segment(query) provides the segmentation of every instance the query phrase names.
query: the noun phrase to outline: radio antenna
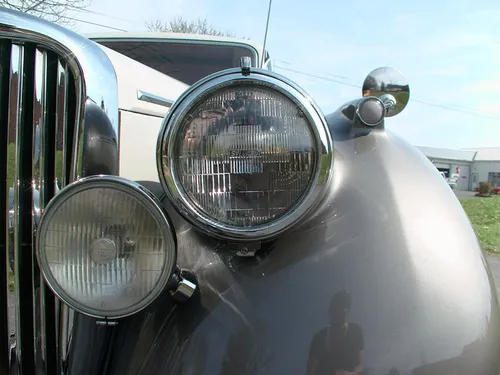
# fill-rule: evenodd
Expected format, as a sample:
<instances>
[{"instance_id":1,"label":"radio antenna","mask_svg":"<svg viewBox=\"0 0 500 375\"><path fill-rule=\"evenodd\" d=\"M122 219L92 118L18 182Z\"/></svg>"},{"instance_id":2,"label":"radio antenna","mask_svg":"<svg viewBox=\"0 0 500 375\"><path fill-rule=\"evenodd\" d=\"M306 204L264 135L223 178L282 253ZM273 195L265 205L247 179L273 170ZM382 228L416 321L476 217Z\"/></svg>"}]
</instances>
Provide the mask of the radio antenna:
<instances>
[{"instance_id":1,"label":"radio antenna","mask_svg":"<svg viewBox=\"0 0 500 375\"><path fill-rule=\"evenodd\" d=\"M261 68L263 68L265 56L266 56L266 44L267 40L268 30L270 19L271 8L272 4L272 0L269 0L269 5L267 19L265 32L263 48L261 66Z\"/></svg>"}]
</instances>

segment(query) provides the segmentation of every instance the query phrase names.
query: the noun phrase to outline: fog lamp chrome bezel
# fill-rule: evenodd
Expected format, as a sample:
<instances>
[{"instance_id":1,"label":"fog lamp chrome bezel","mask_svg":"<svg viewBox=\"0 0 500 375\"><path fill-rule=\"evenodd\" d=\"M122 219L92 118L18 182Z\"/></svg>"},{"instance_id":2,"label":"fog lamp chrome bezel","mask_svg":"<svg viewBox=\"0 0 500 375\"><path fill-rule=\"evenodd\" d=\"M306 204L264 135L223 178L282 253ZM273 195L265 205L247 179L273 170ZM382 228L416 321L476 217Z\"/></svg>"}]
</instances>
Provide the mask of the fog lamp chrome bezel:
<instances>
[{"instance_id":1,"label":"fog lamp chrome bezel","mask_svg":"<svg viewBox=\"0 0 500 375\"><path fill-rule=\"evenodd\" d=\"M165 214L160 202L155 196L139 184L121 177L102 175L83 178L72 183L64 188L50 200L43 213L37 228L36 249L37 261L44 279L49 287L55 295L71 308L78 312L95 318L116 319L132 315L142 310L151 304L171 283L176 270L177 250L176 236L169 218ZM52 274L46 258L43 243L45 239L44 235L51 220L61 205L76 194L89 189L101 187L115 189L130 195L142 203L145 207L156 219L164 239L166 251L171 253L165 255L167 260L157 283L145 297L138 302L125 308L104 311L86 306L67 294Z\"/></svg>"},{"instance_id":2,"label":"fog lamp chrome bezel","mask_svg":"<svg viewBox=\"0 0 500 375\"><path fill-rule=\"evenodd\" d=\"M294 226L318 204L325 195L332 178L333 156L333 143L327 122L319 108L307 94L297 85L283 76L267 70L253 69L249 72L234 68L215 73L204 78L187 89L175 103L163 121L157 144L157 166L160 181L166 193L176 210L188 221L197 228L206 233L223 239L247 241L268 239L275 237ZM190 112L194 108L211 94L221 89L241 85L253 85L271 90L283 95L299 107L310 125L310 129L317 152L315 156L315 169L310 183L302 196L285 214L271 221L250 227L241 227L229 225L216 220L203 211L195 202L191 200L181 184L175 162L176 158L177 143L181 134L183 120Z\"/></svg>"}]
</instances>

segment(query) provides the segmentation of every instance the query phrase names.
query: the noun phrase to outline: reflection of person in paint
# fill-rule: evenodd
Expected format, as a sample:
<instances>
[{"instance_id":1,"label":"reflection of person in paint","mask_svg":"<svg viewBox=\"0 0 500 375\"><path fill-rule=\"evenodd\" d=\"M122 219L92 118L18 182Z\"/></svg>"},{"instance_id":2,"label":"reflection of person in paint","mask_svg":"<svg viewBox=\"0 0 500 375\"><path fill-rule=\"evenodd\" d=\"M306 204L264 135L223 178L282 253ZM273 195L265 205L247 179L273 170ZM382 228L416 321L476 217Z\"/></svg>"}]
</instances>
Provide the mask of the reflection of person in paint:
<instances>
[{"instance_id":1,"label":"reflection of person in paint","mask_svg":"<svg viewBox=\"0 0 500 375\"><path fill-rule=\"evenodd\" d=\"M361 327L354 323L350 323L346 321L347 314L350 308L351 299L348 291L340 291L333 298L331 302L329 311L330 327L325 328L316 334L313 339L310 347L308 364L307 365L307 375L349 375L360 374L363 369L363 358L364 340Z\"/></svg>"}]
</instances>

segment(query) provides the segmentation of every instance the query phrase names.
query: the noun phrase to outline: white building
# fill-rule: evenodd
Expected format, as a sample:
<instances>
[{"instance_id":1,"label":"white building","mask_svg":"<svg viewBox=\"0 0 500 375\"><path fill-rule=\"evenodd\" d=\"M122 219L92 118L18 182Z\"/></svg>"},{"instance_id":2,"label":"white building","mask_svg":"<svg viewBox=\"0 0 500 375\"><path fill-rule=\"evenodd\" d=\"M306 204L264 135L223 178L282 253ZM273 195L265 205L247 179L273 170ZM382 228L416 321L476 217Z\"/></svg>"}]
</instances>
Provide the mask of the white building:
<instances>
[{"instance_id":1,"label":"white building","mask_svg":"<svg viewBox=\"0 0 500 375\"><path fill-rule=\"evenodd\" d=\"M490 182L496 187L500 186L500 147L494 148L463 149L459 150L417 146L417 147L436 167L439 171L444 172L447 177L457 172L460 176L457 182L457 189L464 190L472 190L476 188L480 182Z\"/></svg>"}]
</instances>

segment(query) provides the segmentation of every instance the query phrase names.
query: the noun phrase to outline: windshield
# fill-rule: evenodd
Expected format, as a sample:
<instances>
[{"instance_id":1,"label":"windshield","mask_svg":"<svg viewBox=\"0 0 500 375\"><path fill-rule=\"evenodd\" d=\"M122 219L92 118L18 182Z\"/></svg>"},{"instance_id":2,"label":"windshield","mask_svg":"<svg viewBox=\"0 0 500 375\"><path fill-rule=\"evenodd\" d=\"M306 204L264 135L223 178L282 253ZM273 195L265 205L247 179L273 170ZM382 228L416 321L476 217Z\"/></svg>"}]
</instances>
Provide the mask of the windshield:
<instances>
[{"instance_id":1,"label":"windshield","mask_svg":"<svg viewBox=\"0 0 500 375\"><path fill-rule=\"evenodd\" d=\"M256 53L249 48L241 46L192 43L181 43L173 41L132 40L95 40L96 42L152 68L172 77L189 85L194 83L208 75L221 70L239 66L241 57L246 56L251 57L252 61L252 65L256 66Z\"/></svg>"}]
</instances>

